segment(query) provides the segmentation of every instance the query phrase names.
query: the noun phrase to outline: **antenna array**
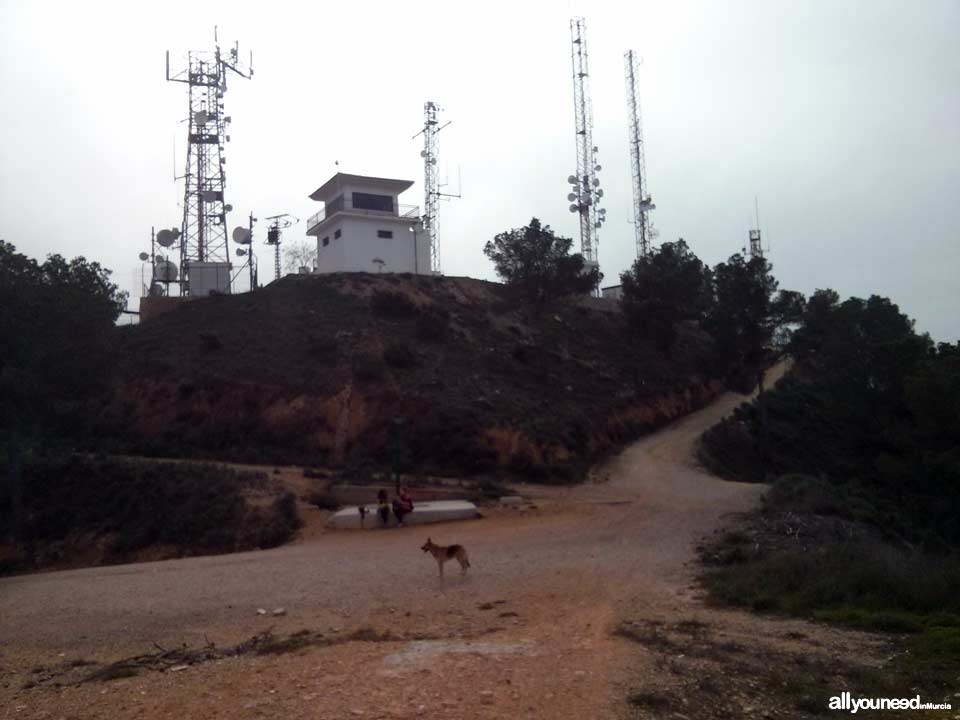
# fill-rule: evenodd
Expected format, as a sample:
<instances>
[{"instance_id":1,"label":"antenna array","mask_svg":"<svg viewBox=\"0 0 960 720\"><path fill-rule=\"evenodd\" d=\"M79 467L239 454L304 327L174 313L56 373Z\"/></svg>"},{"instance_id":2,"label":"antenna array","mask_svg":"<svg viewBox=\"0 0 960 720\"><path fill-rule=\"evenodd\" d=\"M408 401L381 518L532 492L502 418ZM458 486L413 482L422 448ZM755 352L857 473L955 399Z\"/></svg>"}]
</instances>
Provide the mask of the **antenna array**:
<instances>
[{"instance_id":1,"label":"antenna array","mask_svg":"<svg viewBox=\"0 0 960 720\"><path fill-rule=\"evenodd\" d=\"M300 221L297 218L287 213L283 213L278 215L267 217L266 220L270 221L267 232L267 239L266 244L274 246L275 254L275 281L280 279L281 275L281 251L282 231Z\"/></svg>"},{"instance_id":2,"label":"antenna array","mask_svg":"<svg viewBox=\"0 0 960 720\"><path fill-rule=\"evenodd\" d=\"M651 241L656 238L657 234L648 215L655 207L647 189L644 145L638 86L638 63L633 50L629 50L624 53L626 95L629 123L629 146L632 174L634 220L637 258L649 255Z\"/></svg>"},{"instance_id":3,"label":"antenna array","mask_svg":"<svg viewBox=\"0 0 960 720\"><path fill-rule=\"evenodd\" d=\"M755 197L756 229L749 229L749 239L748 260L757 257L762 258L765 254L762 246L760 225L759 220L759 210L758 199Z\"/></svg>"},{"instance_id":4,"label":"antenna array","mask_svg":"<svg viewBox=\"0 0 960 720\"><path fill-rule=\"evenodd\" d=\"M422 130L412 137L415 138L422 134L424 138L424 147L420 154L424 162L424 213L420 220L429 240L430 250L430 267L432 274L442 274L438 231L438 216L439 202L441 198L459 198L461 194L442 193L439 179L437 134L449 125L449 121L440 126L437 114L442 110L435 102L429 101L424 104L424 125Z\"/></svg>"},{"instance_id":5,"label":"antenna array","mask_svg":"<svg viewBox=\"0 0 960 720\"><path fill-rule=\"evenodd\" d=\"M230 263L229 242L227 234L227 214L232 208L224 199L226 179L224 145L230 138L227 132L231 118L223 114L228 71L248 79L253 76L251 52L249 64L245 67L239 63L237 45L230 49L226 57L221 52L215 33L215 49L211 51L189 51L186 69L171 75L168 51L166 80L187 84L189 89L188 138L183 213L180 242L181 280L181 294L189 294L189 267L192 262Z\"/></svg>"},{"instance_id":6,"label":"antenna array","mask_svg":"<svg viewBox=\"0 0 960 720\"><path fill-rule=\"evenodd\" d=\"M567 179L572 187L567 197L571 203L569 210L580 215L581 252L588 268L598 266L598 231L605 220L606 210L597 206L603 194L597 174L602 169L596 158L598 149L593 143L593 129L592 106L589 93L589 73L584 18L573 18L570 23L571 33L575 120L577 147L577 171Z\"/></svg>"}]
</instances>

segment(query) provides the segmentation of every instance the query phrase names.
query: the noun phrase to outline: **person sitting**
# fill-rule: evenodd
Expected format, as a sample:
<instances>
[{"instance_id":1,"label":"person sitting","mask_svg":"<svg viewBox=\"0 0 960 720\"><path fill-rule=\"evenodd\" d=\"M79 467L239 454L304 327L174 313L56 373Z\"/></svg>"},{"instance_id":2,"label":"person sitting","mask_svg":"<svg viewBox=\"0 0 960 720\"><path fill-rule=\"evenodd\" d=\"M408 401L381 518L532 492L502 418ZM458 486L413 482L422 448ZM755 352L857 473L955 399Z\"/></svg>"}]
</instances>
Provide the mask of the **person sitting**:
<instances>
[{"instance_id":1,"label":"person sitting","mask_svg":"<svg viewBox=\"0 0 960 720\"><path fill-rule=\"evenodd\" d=\"M391 508L388 499L388 495L386 490L382 489L378 491L377 498L378 507L377 512L382 526L386 527L389 522L390 510Z\"/></svg>"},{"instance_id":2,"label":"person sitting","mask_svg":"<svg viewBox=\"0 0 960 720\"><path fill-rule=\"evenodd\" d=\"M399 497L393 501L393 509L398 522L398 526L404 527L403 517L413 511L414 507L413 501L408 489L405 487L401 487Z\"/></svg>"}]
</instances>

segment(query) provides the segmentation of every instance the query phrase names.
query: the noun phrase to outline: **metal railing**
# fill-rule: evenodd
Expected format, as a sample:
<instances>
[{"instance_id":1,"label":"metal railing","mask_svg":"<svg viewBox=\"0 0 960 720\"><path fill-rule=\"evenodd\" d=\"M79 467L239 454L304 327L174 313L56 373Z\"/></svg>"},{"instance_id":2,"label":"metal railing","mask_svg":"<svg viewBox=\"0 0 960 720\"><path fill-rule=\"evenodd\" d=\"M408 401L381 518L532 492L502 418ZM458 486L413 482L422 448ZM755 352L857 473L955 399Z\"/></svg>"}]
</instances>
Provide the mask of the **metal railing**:
<instances>
[{"instance_id":1,"label":"metal railing","mask_svg":"<svg viewBox=\"0 0 960 720\"><path fill-rule=\"evenodd\" d=\"M348 198L339 198L326 206L307 220L306 226L307 232L331 216L339 212L346 212L372 216L414 218L419 217L419 206L413 205L399 204L393 211L383 210L374 210L354 207Z\"/></svg>"}]
</instances>

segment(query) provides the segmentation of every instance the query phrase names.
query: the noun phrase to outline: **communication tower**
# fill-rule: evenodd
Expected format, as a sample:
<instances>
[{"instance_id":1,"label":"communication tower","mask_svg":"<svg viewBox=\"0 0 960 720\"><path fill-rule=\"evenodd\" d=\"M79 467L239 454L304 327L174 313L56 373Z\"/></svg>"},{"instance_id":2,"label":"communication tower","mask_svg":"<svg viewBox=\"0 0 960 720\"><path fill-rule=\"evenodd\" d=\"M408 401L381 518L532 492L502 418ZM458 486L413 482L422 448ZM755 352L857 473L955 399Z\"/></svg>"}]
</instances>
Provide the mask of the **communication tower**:
<instances>
[{"instance_id":1,"label":"communication tower","mask_svg":"<svg viewBox=\"0 0 960 720\"><path fill-rule=\"evenodd\" d=\"M655 207L649 194L646 177L645 154L639 96L638 75L638 63L633 49L624 53L626 96L629 122L628 135L632 174L634 220L637 258L649 255L652 240L659 235L653 227L652 220L648 215Z\"/></svg>"},{"instance_id":2,"label":"communication tower","mask_svg":"<svg viewBox=\"0 0 960 720\"><path fill-rule=\"evenodd\" d=\"M755 229L750 229L748 234L749 240L749 246L747 249L749 259L756 257L764 258L764 250L762 246L761 232L760 228L758 199L755 197L755 211L756 225Z\"/></svg>"},{"instance_id":3,"label":"communication tower","mask_svg":"<svg viewBox=\"0 0 960 720\"><path fill-rule=\"evenodd\" d=\"M442 192L438 168L438 149L437 136L440 131L452 123L449 121L440 126L437 114L442 110L435 102L429 101L424 104L424 127L412 139L424 135L424 147L420 154L424 162L424 212L421 218L424 231L429 239L431 272L438 275L442 273L438 229L438 216L439 202L441 198L461 198L460 193L452 194Z\"/></svg>"},{"instance_id":4,"label":"communication tower","mask_svg":"<svg viewBox=\"0 0 960 720\"><path fill-rule=\"evenodd\" d=\"M598 207L603 194L597 174L602 169L597 160L598 149L593 143L593 126L592 107L589 91L589 74L585 19L577 17L570 21L571 35L576 141L577 174L567 177L572 189L566 198L572 203L569 207L571 212L579 214L581 249L587 268L598 267L598 232L606 218L606 209Z\"/></svg>"},{"instance_id":5,"label":"communication tower","mask_svg":"<svg viewBox=\"0 0 960 720\"><path fill-rule=\"evenodd\" d=\"M278 215L267 217L266 220L270 222L267 231L267 239L266 244L274 247L275 255L275 281L280 279L281 275L281 255L282 231L300 221L297 218L287 213L283 213Z\"/></svg>"},{"instance_id":6,"label":"communication tower","mask_svg":"<svg viewBox=\"0 0 960 720\"><path fill-rule=\"evenodd\" d=\"M232 233L233 242L241 247L236 248L235 252L238 257L246 257L245 265L249 272L249 288L251 292L257 288L257 260L252 248L253 226L257 220L251 212L249 216L249 222L248 227L239 226L235 227ZM242 271L243 267L239 270Z\"/></svg>"},{"instance_id":7,"label":"communication tower","mask_svg":"<svg viewBox=\"0 0 960 720\"><path fill-rule=\"evenodd\" d=\"M188 137L182 224L179 237L181 294L196 294L197 287L191 293L191 264L203 263L217 271L215 276L227 278L225 287L214 288L222 292L230 291L229 273L218 272L222 268L229 268L230 258L227 231L227 214L232 208L224 199L226 181L224 147L230 140L228 129L232 117L224 115L224 96L227 90L227 77L230 72L247 79L252 78L252 52L246 67L240 64L236 45L225 55L221 53L215 29L214 51L188 51L187 67L171 75L169 50L166 55L166 77L168 81L188 84Z\"/></svg>"}]
</instances>

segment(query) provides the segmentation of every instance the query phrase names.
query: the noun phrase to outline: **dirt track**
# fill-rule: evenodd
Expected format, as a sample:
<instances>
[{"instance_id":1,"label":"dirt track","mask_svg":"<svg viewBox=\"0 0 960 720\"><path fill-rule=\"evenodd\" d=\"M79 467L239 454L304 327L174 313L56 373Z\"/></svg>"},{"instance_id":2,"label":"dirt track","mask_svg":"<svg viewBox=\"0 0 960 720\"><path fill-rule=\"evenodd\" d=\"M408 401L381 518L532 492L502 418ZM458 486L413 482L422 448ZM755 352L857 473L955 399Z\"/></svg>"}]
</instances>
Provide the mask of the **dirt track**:
<instances>
[{"instance_id":1,"label":"dirt track","mask_svg":"<svg viewBox=\"0 0 960 720\"><path fill-rule=\"evenodd\" d=\"M833 631L790 621L775 621L705 608L694 585L693 545L728 514L756 504L763 487L723 482L695 468L691 447L699 433L744 400L727 394L709 407L630 447L597 473L607 480L570 489L523 488L538 501L535 511L497 510L483 521L387 531L323 533L272 551L25 576L0 581L0 717L152 718L167 717L600 718L648 715L624 701L638 687L675 692L684 678L671 677L653 651L612 634L622 621L703 624L743 643L810 644L799 652L831 647ZM147 671L135 677L64 688L43 684L27 689L33 668L81 659L102 662L178 645L233 644L269 628L278 636L306 629L335 638L365 627L409 639L342 643L283 654L229 658L165 672ZM469 549L474 568L462 579L449 564L446 582L437 580L435 564L418 549L428 534L439 543L460 542ZM851 652L866 652L874 641L866 636L843 636ZM259 616L256 609L286 608L285 617ZM709 717L683 706L679 717ZM771 717L746 708L743 716Z\"/></svg>"}]
</instances>

